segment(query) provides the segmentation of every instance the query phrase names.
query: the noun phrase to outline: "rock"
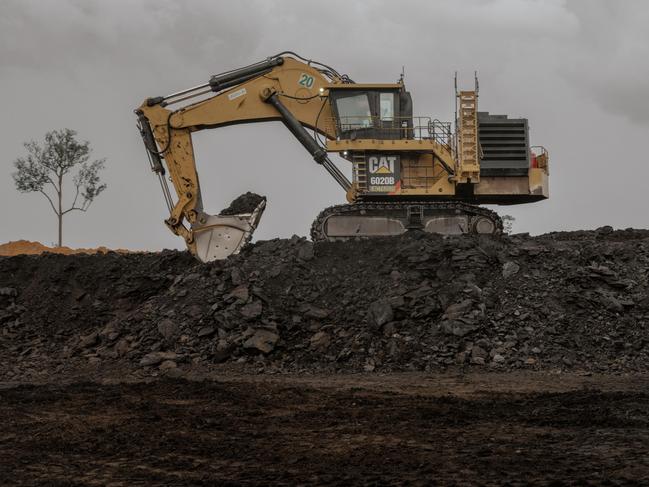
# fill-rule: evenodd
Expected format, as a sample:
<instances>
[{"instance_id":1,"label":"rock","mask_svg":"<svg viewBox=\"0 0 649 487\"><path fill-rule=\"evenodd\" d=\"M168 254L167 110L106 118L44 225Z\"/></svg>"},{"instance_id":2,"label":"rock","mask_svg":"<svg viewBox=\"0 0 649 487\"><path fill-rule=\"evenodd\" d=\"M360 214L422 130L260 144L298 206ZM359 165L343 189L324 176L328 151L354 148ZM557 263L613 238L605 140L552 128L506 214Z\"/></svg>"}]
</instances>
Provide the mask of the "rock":
<instances>
[{"instance_id":1,"label":"rock","mask_svg":"<svg viewBox=\"0 0 649 487\"><path fill-rule=\"evenodd\" d=\"M471 283L471 284L466 285L468 286L464 289L464 292L472 298L478 301L482 299L482 289L480 288L476 285Z\"/></svg>"},{"instance_id":2,"label":"rock","mask_svg":"<svg viewBox=\"0 0 649 487\"><path fill-rule=\"evenodd\" d=\"M170 341L173 339L178 331L178 326L172 320L168 319L164 319L159 322L157 326L158 332L162 335L165 340Z\"/></svg>"},{"instance_id":3,"label":"rock","mask_svg":"<svg viewBox=\"0 0 649 487\"><path fill-rule=\"evenodd\" d=\"M445 333L456 336L462 337L478 329L477 325L467 323L460 321L454 321L446 320L442 322L442 328Z\"/></svg>"},{"instance_id":4,"label":"rock","mask_svg":"<svg viewBox=\"0 0 649 487\"><path fill-rule=\"evenodd\" d=\"M477 365L484 365L485 363L485 358L481 357L472 357L471 359L471 363Z\"/></svg>"},{"instance_id":5,"label":"rock","mask_svg":"<svg viewBox=\"0 0 649 487\"><path fill-rule=\"evenodd\" d=\"M469 356L468 352L462 351L464 352L458 352L455 356L455 360L456 364L460 365L464 364Z\"/></svg>"},{"instance_id":6,"label":"rock","mask_svg":"<svg viewBox=\"0 0 649 487\"><path fill-rule=\"evenodd\" d=\"M17 291L15 288L9 287L0 287L0 296L7 296L14 297L18 295Z\"/></svg>"},{"instance_id":7,"label":"rock","mask_svg":"<svg viewBox=\"0 0 649 487\"><path fill-rule=\"evenodd\" d=\"M301 309L301 310L306 318L323 319L329 316L331 312L330 310L322 308L309 304Z\"/></svg>"},{"instance_id":8,"label":"rock","mask_svg":"<svg viewBox=\"0 0 649 487\"><path fill-rule=\"evenodd\" d=\"M492 359L494 363L499 364L501 364L505 362L505 357L498 353L494 355L493 359Z\"/></svg>"},{"instance_id":9,"label":"rock","mask_svg":"<svg viewBox=\"0 0 649 487\"><path fill-rule=\"evenodd\" d=\"M469 313L473 307L473 301L470 299L466 299L458 303L453 304L447 307L444 313L443 317L449 320L456 320L464 316Z\"/></svg>"},{"instance_id":10,"label":"rock","mask_svg":"<svg viewBox=\"0 0 649 487\"><path fill-rule=\"evenodd\" d=\"M474 346L479 347L486 351L491 349L492 348L492 344L491 343L488 339L485 338L481 338L476 341L475 342Z\"/></svg>"},{"instance_id":11,"label":"rock","mask_svg":"<svg viewBox=\"0 0 649 487\"><path fill-rule=\"evenodd\" d=\"M203 309L201 306L197 305L192 305L187 308L186 313L187 315L195 320L197 320L201 318L203 314Z\"/></svg>"},{"instance_id":12,"label":"rock","mask_svg":"<svg viewBox=\"0 0 649 487\"><path fill-rule=\"evenodd\" d=\"M243 302L247 302L249 298L249 290L248 285L244 284L236 287L230 292L230 296Z\"/></svg>"},{"instance_id":13,"label":"rock","mask_svg":"<svg viewBox=\"0 0 649 487\"><path fill-rule=\"evenodd\" d=\"M124 339L120 339L116 344L114 349L118 356L122 356L129 352L131 350L131 346L128 340Z\"/></svg>"},{"instance_id":14,"label":"rock","mask_svg":"<svg viewBox=\"0 0 649 487\"><path fill-rule=\"evenodd\" d=\"M397 331L396 327L394 323L395 322L387 322L383 327L383 332L384 336L389 337L396 333Z\"/></svg>"},{"instance_id":15,"label":"rock","mask_svg":"<svg viewBox=\"0 0 649 487\"><path fill-rule=\"evenodd\" d=\"M256 300L252 302L245 305L241 307L239 311L242 316L246 319L250 320L256 318L260 316L262 312L262 304L260 300Z\"/></svg>"},{"instance_id":16,"label":"rock","mask_svg":"<svg viewBox=\"0 0 649 487\"><path fill-rule=\"evenodd\" d=\"M215 327L209 326L203 326L205 327L200 328L197 334L198 337L202 338L212 336L216 331Z\"/></svg>"},{"instance_id":17,"label":"rock","mask_svg":"<svg viewBox=\"0 0 649 487\"><path fill-rule=\"evenodd\" d=\"M314 257L314 246L312 242L307 241L303 243L299 246L297 255L298 259L306 262L311 261Z\"/></svg>"},{"instance_id":18,"label":"rock","mask_svg":"<svg viewBox=\"0 0 649 487\"><path fill-rule=\"evenodd\" d=\"M310 339L310 349L317 351L325 351L329 346L331 342L331 338L329 334L325 332L319 331L313 335Z\"/></svg>"},{"instance_id":19,"label":"rock","mask_svg":"<svg viewBox=\"0 0 649 487\"><path fill-rule=\"evenodd\" d=\"M471 355L472 359L480 358L484 359L488 357L488 352L484 349L479 346L475 345L474 345L471 351Z\"/></svg>"},{"instance_id":20,"label":"rock","mask_svg":"<svg viewBox=\"0 0 649 487\"><path fill-rule=\"evenodd\" d=\"M399 358L401 351L399 344L396 339L390 339L388 341L386 349L388 354L391 358L395 360Z\"/></svg>"},{"instance_id":21,"label":"rock","mask_svg":"<svg viewBox=\"0 0 649 487\"><path fill-rule=\"evenodd\" d=\"M600 297L600 301L609 311L616 312L620 313L624 311L624 307L622 303L614 296L608 293L602 292Z\"/></svg>"},{"instance_id":22,"label":"rock","mask_svg":"<svg viewBox=\"0 0 649 487\"><path fill-rule=\"evenodd\" d=\"M159 365L159 370L163 371L178 367L177 366L177 364L175 361L171 360L165 360Z\"/></svg>"},{"instance_id":23,"label":"rock","mask_svg":"<svg viewBox=\"0 0 649 487\"><path fill-rule=\"evenodd\" d=\"M216 348L212 351L212 360L216 363L220 363L224 362L229 359L235 349L234 345L229 343L225 340L222 339L218 341Z\"/></svg>"},{"instance_id":24,"label":"rock","mask_svg":"<svg viewBox=\"0 0 649 487\"><path fill-rule=\"evenodd\" d=\"M231 276L231 281L233 285L238 286L244 283L244 278L245 280L243 273L237 268L235 268L231 270L230 278Z\"/></svg>"},{"instance_id":25,"label":"rock","mask_svg":"<svg viewBox=\"0 0 649 487\"><path fill-rule=\"evenodd\" d=\"M81 338L79 345L80 348L88 348L93 346L97 344L98 342L98 333L95 332Z\"/></svg>"},{"instance_id":26,"label":"rock","mask_svg":"<svg viewBox=\"0 0 649 487\"><path fill-rule=\"evenodd\" d=\"M516 262L510 261L508 261L503 264L502 269L502 275L504 278L508 278L518 273L520 268L520 267Z\"/></svg>"},{"instance_id":27,"label":"rock","mask_svg":"<svg viewBox=\"0 0 649 487\"><path fill-rule=\"evenodd\" d=\"M162 371L161 371L164 376L170 379L175 379L183 377L185 374L180 368L176 367L174 368L169 368Z\"/></svg>"},{"instance_id":28,"label":"rock","mask_svg":"<svg viewBox=\"0 0 649 487\"><path fill-rule=\"evenodd\" d=\"M3 311L5 312L0 312L0 325L10 321L13 321L15 315L11 312Z\"/></svg>"},{"instance_id":29,"label":"rock","mask_svg":"<svg viewBox=\"0 0 649 487\"><path fill-rule=\"evenodd\" d=\"M364 364L363 369L366 372L373 372L376 368L376 366L373 360L370 359Z\"/></svg>"},{"instance_id":30,"label":"rock","mask_svg":"<svg viewBox=\"0 0 649 487\"><path fill-rule=\"evenodd\" d=\"M243 345L245 349L254 350L267 354L273 350L279 338L278 334L269 330L263 329L257 329L251 337L246 340Z\"/></svg>"},{"instance_id":31,"label":"rock","mask_svg":"<svg viewBox=\"0 0 649 487\"><path fill-rule=\"evenodd\" d=\"M153 352L144 356L140 361L140 366L148 366L157 365L163 362L168 360L173 361L177 360L178 356L175 352Z\"/></svg>"},{"instance_id":32,"label":"rock","mask_svg":"<svg viewBox=\"0 0 649 487\"><path fill-rule=\"evenodd\" d=\"M120 332L116 324L111 322L104 327L98 335L104 340L111 342L115 341L120 336Z\"/></svg>"},{"instance_id":33,"label":"rock","mask_svg":"<svg viewBox=\"0 0 649 487\"><path fill-rule=\"evenodd\" d=\"M378 328L391 321L394 319L394 313L389 301L385 300L374 301L369 307L368 310L368 317L371 323L372 323Z\"/></svg>"},{"instance_id":34,"label":"rock","mask_svg":"<svg viewBox=\"0 0 649 487\"><path fill-rule=\"evenodd\" d=\"M200 274L195 272L192 272L188 274L182 279L182 282L187 284L199 280L201 276Z\"/></svg>"}]
</instances>

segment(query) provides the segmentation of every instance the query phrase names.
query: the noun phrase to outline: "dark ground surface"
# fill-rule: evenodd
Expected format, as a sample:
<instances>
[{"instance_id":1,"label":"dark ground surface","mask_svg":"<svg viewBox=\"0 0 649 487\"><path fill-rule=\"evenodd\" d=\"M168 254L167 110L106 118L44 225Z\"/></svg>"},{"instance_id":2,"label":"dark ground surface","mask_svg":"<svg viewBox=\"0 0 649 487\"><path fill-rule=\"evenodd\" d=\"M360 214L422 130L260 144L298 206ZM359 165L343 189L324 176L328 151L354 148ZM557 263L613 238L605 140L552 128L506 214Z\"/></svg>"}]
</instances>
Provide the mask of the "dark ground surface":
<instances>
[{"instance_id":1,"label":"dark ground surface","mask_svg":"<svg viewBox=\"0 0 649 487\"><path fill-rule=\"evenodd\" d=\"M616 377L581 377L574 374L510 373L506 374L436 375L415 374L316 376L223 376L201 381L167 380L133 383L103 383L79 382L63 385L5 385L0 391L0 477L5 485L430 485L646 485L649 481L649 395L646 376Z\"/></svg>"},{"instance_id":2,"label":"dark ground surface","mask_svg":"<svg viewBox=\"0 0 649 487\"><path fill-rule=\"evenodd\" d=\"M16 256L0 258L0 485L387 485L649 485L649 230L594 231L478 238L409 234L398 238L314 244L300 237L255 243L226 260L202 265L185 252L134 254Z\"/></svg>"}]
</instances>

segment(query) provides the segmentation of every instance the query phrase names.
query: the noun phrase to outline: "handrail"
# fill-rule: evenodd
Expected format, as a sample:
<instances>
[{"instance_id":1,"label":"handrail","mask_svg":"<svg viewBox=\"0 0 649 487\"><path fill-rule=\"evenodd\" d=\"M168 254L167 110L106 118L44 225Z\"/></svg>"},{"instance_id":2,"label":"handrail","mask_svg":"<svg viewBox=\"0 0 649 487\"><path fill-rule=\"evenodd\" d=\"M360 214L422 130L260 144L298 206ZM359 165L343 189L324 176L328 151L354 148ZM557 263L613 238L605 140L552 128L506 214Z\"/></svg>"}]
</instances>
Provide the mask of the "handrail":
<instances>
[{"instance_id":1,"label":"handrail","mask_svg":"<svg viewBox=\"0 0 649 487\"><path fill-rule=\"evenodd\" d=\"M339 138L343 138L350 132L354 131L371 130L378 134L384 135L389 139L399 139L432 140L446 147L450 152L454 154L454 135L451 128L451 122L445 122L425 116L405 117L394 117L384 118L373 116L349 116L337 118L332 117L325 120L325 126L327 131L335 132Z\"/></svg>"}]
</instances>

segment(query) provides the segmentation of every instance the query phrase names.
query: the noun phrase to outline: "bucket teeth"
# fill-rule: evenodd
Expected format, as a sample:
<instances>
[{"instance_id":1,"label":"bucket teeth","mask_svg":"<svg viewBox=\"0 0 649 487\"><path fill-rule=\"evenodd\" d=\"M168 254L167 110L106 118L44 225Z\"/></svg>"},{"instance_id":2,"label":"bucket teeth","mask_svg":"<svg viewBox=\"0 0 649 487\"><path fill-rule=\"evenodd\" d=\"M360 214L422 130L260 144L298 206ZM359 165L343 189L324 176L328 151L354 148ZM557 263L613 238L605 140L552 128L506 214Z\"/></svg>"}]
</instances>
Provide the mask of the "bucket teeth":
<instances>
[{"instance_id":1,"label":"bucket teeth","mask_svg":"<svg viewBox=\"0 0 649 487\"><path fill-rule=\"evenodd\" d=\"M250 240L258 225L266 205L265 197L251 213L245 213L225 216L221 215L209 215L205 213L200 214L196 224L192 225L196 252L196 257L203 262L208 262L225 259L231 255L238 253Z\"/></svg>"}]
</instances>

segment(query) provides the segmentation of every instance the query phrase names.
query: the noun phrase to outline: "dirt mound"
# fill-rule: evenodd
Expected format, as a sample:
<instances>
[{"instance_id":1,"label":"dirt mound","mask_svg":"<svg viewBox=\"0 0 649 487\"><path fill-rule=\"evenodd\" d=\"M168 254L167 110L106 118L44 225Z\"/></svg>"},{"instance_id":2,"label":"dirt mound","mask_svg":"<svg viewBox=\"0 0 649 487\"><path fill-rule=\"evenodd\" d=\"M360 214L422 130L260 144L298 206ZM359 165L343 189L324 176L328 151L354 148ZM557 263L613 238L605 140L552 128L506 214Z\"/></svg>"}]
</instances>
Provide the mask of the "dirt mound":
<instances>
[{"instance_id":1,"label":"dirt mound","mask_svg":"<svg viewBox=\"0 0 649 487\"><path fill-rule=\"evenodd\" d=\"M225 261L201 265L184 252L122 255L56 255L0 257L0 376L37 375L47 362L55 371L85 363L94 366L128 366L143 372L161 370L172 376L190 367L223 363L246 364L267 372L288 370L351 371L432 370L454 366L494 369L570 369L606 372L649 370L649 230L614 231L604 228L597 231L551 234L539 237L445 237L412 232L399 238L314 244L300 237L259 242Z\"/></svg>"},{"instance_id":2,"label":"dirt mound","mask_svg":"<svg viewBox=\"0 0 649 487\"><path fill-rule=\"evenodd\" d=\"M126 249L120 249L113 250L102 246L97 248L90 249L86 248L73 249L65 246L59 247L49 247L44 245L39 242L35 242L24 240L19 240L6 243L0 245L0 256L31 255L41 254L47 252L67 255L83 253L89 254L98 253L105 253L113 251L123 253L129 252Z\"/></svg>"}]
</instances>

